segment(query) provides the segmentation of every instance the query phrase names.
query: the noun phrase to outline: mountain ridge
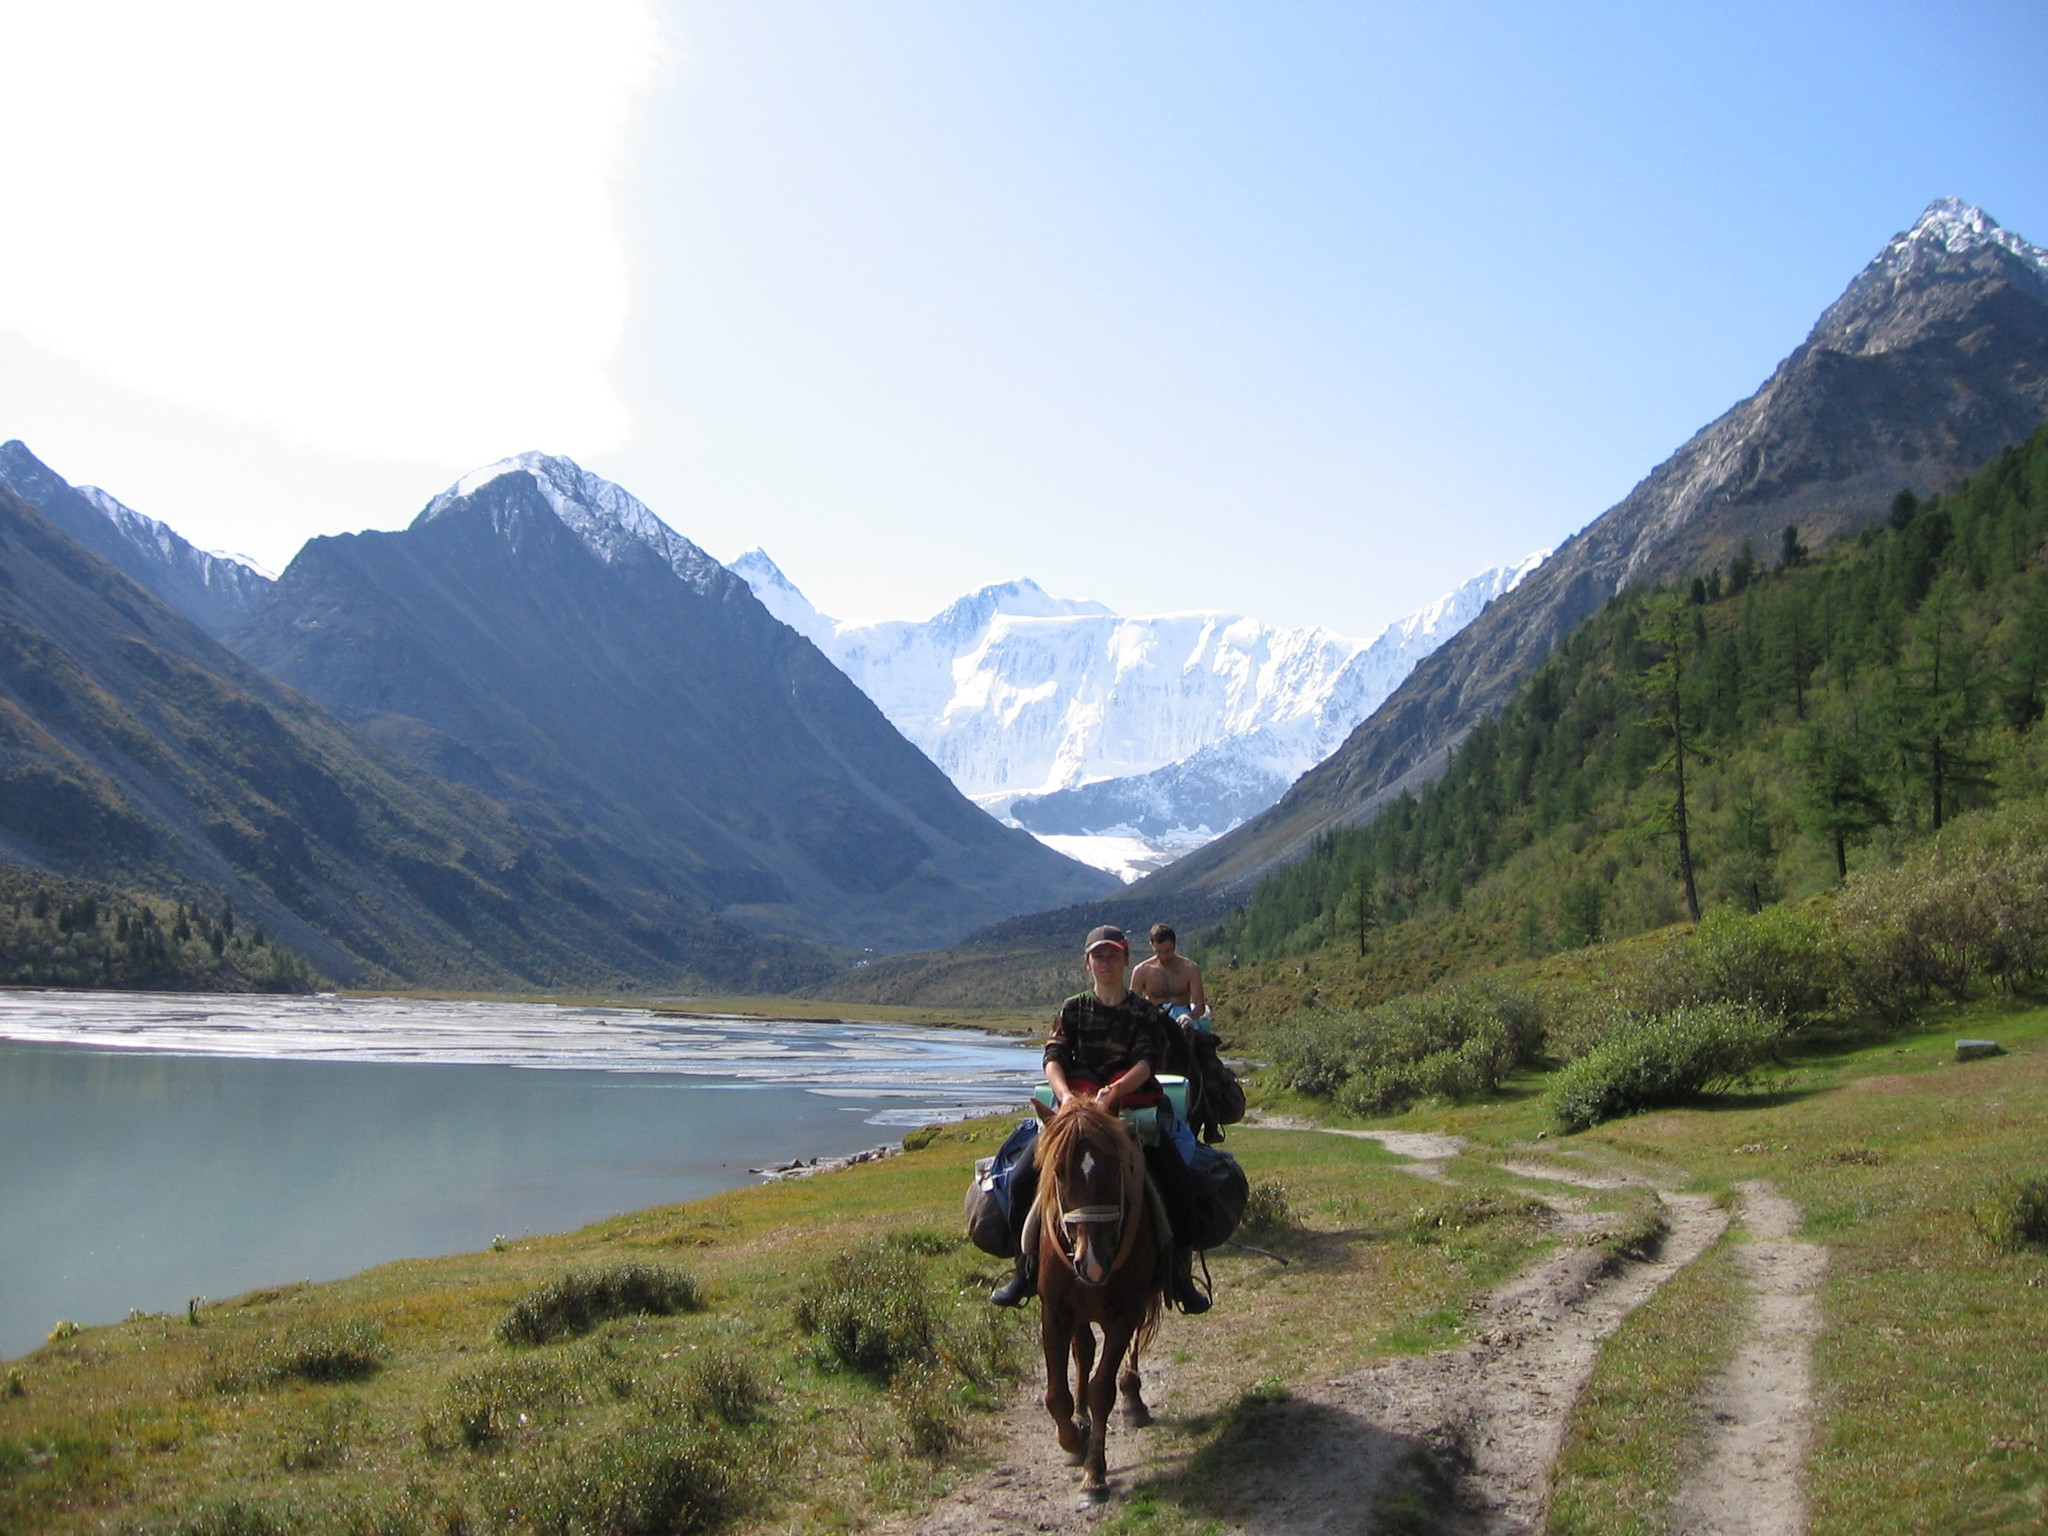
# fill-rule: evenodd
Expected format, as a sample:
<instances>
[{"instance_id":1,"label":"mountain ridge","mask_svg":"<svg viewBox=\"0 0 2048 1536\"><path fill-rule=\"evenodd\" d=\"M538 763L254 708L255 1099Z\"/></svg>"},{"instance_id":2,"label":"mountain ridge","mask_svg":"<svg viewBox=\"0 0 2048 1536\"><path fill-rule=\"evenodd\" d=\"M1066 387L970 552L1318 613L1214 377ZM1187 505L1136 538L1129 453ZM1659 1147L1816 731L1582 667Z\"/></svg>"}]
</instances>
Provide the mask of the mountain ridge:
<instances>
[{"instance_id":1,"label":"mountain ridge","mask_svg":"<svg viewBox=\"0 0 2048 1536\"><path fill-rule=\"evenodd\" d=\"M407 529L310 540L232 641L245 657L326 703L393 748L488 792L545 842L578 849L587 873L627 889L688 895L752 929L887 950L944 941L1010 912L1102 891L1107 879L988 819L959 794L808 641L774 618L746 584L622 490L566 460L530 453L475 471L429 503Z\"/></svg>"},{"instance_id":2,"label":"mountain ridge","mask_svg":"<svg viewBox=\"0 0 2048 1536\"><path fill-rule=\"evenodd\" d=\"M1618 503L1562 544L1545 567L1425 661L1331 757L1302 778L1272 810L1142 883L1155 900L1206 892L1230 899L1334 825L1368 819L1394 796L1434 777L1474 722L1498 712L1525 678L1575 624L1624 587L1723 566L1746 542L1769 553L1788 524L1815 546L1882 517L1897 490L1944 491L2048 417L2048 255L1968 203L1944 197L1885 245L1757 391L1695 433Z\"/></svg>"},{"instance_id":3,"label":"mountain ridge","mask_svg":"<svg viewBox=\"0 0 2048 1536\"><path fill-rule=\"evenodd\" d=\"M274 578L245 557L201 550L166 524L136 511L94 485L73 486L51 471L19 439L0 444L0 482L68 535L101 556L218 639L237 624L269 588Z\"/></svg>"}]
</instances>

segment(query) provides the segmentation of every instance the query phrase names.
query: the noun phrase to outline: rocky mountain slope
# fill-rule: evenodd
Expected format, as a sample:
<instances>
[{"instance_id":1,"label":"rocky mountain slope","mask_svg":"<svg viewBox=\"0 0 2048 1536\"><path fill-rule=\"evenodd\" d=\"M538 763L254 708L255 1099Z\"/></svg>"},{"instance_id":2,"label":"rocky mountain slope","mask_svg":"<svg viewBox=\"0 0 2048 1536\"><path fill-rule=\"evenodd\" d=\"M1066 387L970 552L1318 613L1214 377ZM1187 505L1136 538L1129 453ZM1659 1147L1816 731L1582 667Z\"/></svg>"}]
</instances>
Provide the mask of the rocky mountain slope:
<instances>
[{"instance_id":1,"label":"rocky mountain slope","mask_svg":"<svg viewBox=\"0 0 2048 1536\"><path fill-rule=\"evenodd\" d=\"M1114 882L982 814L807 640L776 619L740 580L624 491L562 459L530 454L473 473L430 504L407 530L311 540L232 639L244 657L343 713L380 741L503 802L534 835L577 854L580 869L609 888L688 895L753 928L885 950L940 943L1009 914L1096 897Z\"/></svg>"},{"instance_id":2,"label":"rocky mountain slope","mask_svg":"<svg viewBox=\"0 0 2048 1536\"><path fill-rule=\"evenodd\" d=\"M96 486L72 486L38 460L19 439L0 444L0 481L69 536L101 556L217 639L239 622L270 587L272 578L243 557L200 550L164 523L130 509Z\"/></svg>"},{"instance_id":3,"label":"rocky mountain slope","mask_svg":"<svg viewBox=\"0 0 2048 1536\"><path fill-rule=\"evenodd\" d=\"M1768 561L1788 524L1813 548L1884 516L1896 492L1945 490L2048 418L2048 253L2003 229L1976 207L1943 198L1885 247L1756 393L1701 430L1621 501L1568 541L1534 574L1426 660L1332 756L1303 778L1272 810L1137 887L1150 902L1239 892L1331 825L1370 818L1389 798L1436 775L1475 721L1494 715L1565 634L1621 588L1726 565L1746 540Z\"/></svg>"},{"instance_id":4,"label":"rocky mountain slope","mask_svg":"<svg viewBox=\"0 0 2048 1536\"><path fill-rule=\"evenodd\" d=\"M1336 746L1420 660L1541 562L1542 555L1488 571L1367 642L1315 627L1284 629L1235 614L1207 612L1122 617L1099 603L1055 598L1027 579L969 593L930 620L849 627L822 615L761 550L753 550L730 566L777 616L812 639L966 794L1036 833L1082 837L1116 834L1196 845L1271 805L1294 780Z\"/></svg>"},{"instance_id":5,"label":"rocky mountain slope","mask_svg":"<svg viewBox=\"0 0 2048 1536\"><path fill-rule=\"evenodd\" d=\"M496 805L369 746L325 710L241 661L168 605L0 486L0 862L147 890L218 911L222 902L338 982L515 988L688 984L757 987L770 978L827 975L838 963L816 946L762 940L685 901L623 901L579 870L577 850L544 848Z\"/></svg>"}]
</instances>

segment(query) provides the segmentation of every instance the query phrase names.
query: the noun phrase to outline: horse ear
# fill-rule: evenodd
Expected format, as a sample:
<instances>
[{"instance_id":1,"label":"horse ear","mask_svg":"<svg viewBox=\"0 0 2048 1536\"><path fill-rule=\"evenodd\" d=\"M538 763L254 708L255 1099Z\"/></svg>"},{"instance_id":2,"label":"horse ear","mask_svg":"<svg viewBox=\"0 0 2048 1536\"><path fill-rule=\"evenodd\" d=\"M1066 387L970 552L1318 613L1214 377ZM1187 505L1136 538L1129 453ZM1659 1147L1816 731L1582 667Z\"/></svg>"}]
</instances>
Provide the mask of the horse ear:
<instances>
[{"instance_id":1,"label":"horse ear","mask_svg":"<svg viewBox=\"0 0 2048 1536\"><path fill-rule=\"evenodd\" d=\"M1053 1118L1054 1111L1050 1110L1040 1101L1035 1096L1031 1102L1039 1120L1044 1123L1050 1123Z\"/></svg>"}]
</instances>

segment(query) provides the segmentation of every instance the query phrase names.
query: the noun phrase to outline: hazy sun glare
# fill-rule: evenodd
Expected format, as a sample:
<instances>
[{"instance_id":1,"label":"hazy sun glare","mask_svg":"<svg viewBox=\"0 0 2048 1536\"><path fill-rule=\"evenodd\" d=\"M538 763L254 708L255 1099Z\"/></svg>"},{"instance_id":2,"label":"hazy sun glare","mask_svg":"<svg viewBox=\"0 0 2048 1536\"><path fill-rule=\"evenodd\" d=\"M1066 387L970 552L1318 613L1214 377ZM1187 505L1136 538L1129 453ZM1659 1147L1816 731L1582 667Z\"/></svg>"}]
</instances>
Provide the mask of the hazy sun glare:
<instances>
[{"instance_id":1,"label":"hazy sun glare","mask_svg":"<svg viewBox=\"0 0 2048 1536\"><path fill-rule=\"evenodd\" d=\"M663 34L651 0L362 0L349 7L284 6L252 0L195 0L176 7L130 0L68 0L68 4L13 8L0 33L12 66L0 113L14 221L0 252L0 326L151 394L276 428L311 446L417 459L479 461L531 440L603 450L626 433L626 410L606 370L628 313L628 275L612 190L634 104L660 69Z\"/></svg>"}]
</instances>

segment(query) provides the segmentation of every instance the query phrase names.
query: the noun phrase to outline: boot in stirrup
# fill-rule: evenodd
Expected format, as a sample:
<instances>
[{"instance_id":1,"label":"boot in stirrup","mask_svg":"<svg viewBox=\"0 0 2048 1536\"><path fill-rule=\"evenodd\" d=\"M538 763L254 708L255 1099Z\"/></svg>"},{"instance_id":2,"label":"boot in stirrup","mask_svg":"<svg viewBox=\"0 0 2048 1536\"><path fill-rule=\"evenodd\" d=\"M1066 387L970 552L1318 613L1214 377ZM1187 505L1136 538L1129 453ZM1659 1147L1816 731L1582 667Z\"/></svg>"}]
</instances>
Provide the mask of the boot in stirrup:
<instances>
[{"instance_id":1,"label":"boot in stirrup","mask_svg":"<svg viewBox=\"0 0 2048 1536\"><path fill-rule=\"evenodd\" d=\"M1170 1291L1172 1299L1186 1315L1198 1315L1211 1309L1212 1298L1198 1288L1192 1277L1193 1250L1177 1246L1173 1251L1170 1272Z\"/></svg>"},{"instance_id":2,"label":"boot in stirrup","mask_svg":"<svg viewBox=\"0 0 2048 1536\"><path fill-rule=\"evenodd\" d=\"M989 1302L1000 1307L1016 1307L1037 1294L1035 1279L1035 1263L1021 1251L1013 1261L1013 1272L1010 1278L990 1293Z\"/></svg>"}]
</instances>

